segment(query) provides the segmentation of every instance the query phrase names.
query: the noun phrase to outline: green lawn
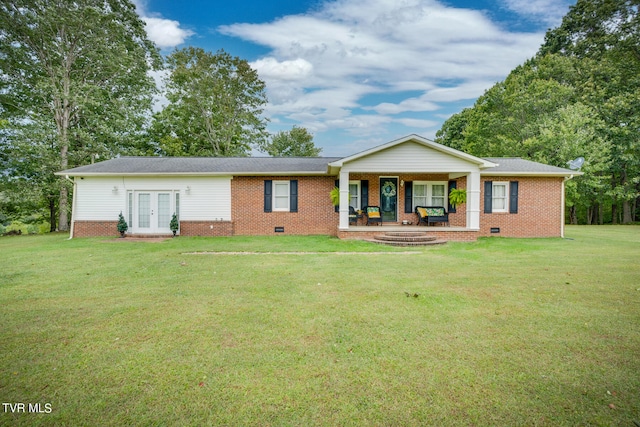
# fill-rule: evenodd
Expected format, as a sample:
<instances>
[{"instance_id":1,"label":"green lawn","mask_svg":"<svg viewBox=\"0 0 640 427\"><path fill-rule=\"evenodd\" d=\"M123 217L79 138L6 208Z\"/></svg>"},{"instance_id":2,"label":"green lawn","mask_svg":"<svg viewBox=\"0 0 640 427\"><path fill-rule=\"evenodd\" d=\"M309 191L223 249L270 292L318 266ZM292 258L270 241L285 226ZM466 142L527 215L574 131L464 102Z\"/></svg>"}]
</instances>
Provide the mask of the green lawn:
<instances>
[{"instance_id":1,"label":"green lawn","mask_svg":"<svg viewBox=\"0 0 640 427\"><path fill-rule=\"evenodd\" d=\"M633 426L640 418L640 227L634 226L567 227L567 239L513 239L493 238L409 251L323 237L215 238L179 238L159 243L133 242L122 239L67 239L64 235L0 237L0 400L4 403L40 404L41 413L11 413L11 407L0 407L0 425L59 425L398 426ZM189 252L259 252L239 255L189 254Z\"/></svg>"}]
</instances>

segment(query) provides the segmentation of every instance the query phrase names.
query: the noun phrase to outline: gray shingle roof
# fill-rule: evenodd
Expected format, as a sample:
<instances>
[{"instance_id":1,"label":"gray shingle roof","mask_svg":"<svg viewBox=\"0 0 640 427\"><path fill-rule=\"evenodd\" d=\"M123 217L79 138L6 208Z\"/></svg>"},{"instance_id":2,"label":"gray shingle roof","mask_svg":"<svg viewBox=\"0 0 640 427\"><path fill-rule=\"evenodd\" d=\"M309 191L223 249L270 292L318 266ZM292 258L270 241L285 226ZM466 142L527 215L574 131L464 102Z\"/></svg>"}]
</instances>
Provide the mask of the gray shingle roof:
<instances>
[{"instance_id":1,"label":"gray shingle roof","mask_svg":"<svg viewBox=\"0 0 640 427\"><path fill-rule=\"evenodd\" d=\"M493 168L489 168L482 171L482 175L510 175L554 175L558 176L579 175L582 173L572 170L548 165L519 158L504 158L486 157L485 160L498 164L498 166Z\"/></svg>"},{"instance_id":2,"label":"gray shingle roof","mask_svg":"<svg viewBox=\"0 0 640 427\"><path fill-rule=\"evenodd\" d=\"M341 160L339 157L250 157L219 158L207 157L198 158L180 157L121 157L89 165L79 167L59 172L58 175L82 176L119 175L296 175L329 175L329 163ZM517 158L483 158L498 165L497 167L484 169L482 175L531 175L565 176L582 174L575 171Z\"/></svg>"},{"instance_id":3,"label":"gray shingle roof","mask_svg":"<svg viewBox=\"0 0 640 427\"><path fill-rule=\"evenodd\" d=\"M318 175L327 173L329 163L340 158L330 157L249 157L221 158L205 157L200 158L178 157L121 157L89 165L79 167L63 171L57 174L76 176L125 174L140 175L180 174L185 175L246 175L285 174L307 174Z\"/></svg>"}]
</instances>

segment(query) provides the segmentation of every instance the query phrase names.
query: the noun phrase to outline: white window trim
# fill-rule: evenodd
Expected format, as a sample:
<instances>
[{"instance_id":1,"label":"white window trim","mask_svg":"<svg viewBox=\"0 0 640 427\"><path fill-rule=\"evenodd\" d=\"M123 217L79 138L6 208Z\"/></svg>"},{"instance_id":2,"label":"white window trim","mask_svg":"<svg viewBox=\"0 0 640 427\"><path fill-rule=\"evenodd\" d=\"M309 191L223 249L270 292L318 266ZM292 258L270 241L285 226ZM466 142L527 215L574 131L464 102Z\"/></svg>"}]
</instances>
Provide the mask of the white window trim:
<instances>
[{"instance_id":1,"label":"white window trim","mask_svg":"<svg viewBox=\"0 0 640 427\"><path fill-rule=\"evenodd\" d=\"M413 183L414 189L416 185L425 185L427 190L426 195L427 202L426 206L437 206L433 202L433 185L444 185L444 201L443 206L446 210L448 206L448 181L414 181ZM413 209L417 206L423 206L421 205L417 205L414 197L415 191L412 195L412 199Z\"/></svg>"},{"instance_id":2,"label":"white window trim","mask_svg":"<svg viewBox=\"0 0 640 427\"><path fill-rule=\"evenodd\" d=\"M290 180L277 180L279 181L274 180L272 183L272 211L277 212L290 212ZM287 189L286 198L287 202L286 204L286 208L278 208L277 206L276 199L279 198L285 199L285 196L276 196L276 189L277 185L286 185Z\"/></svg>"},{"instance_id":3,"label":"white window trim","mask_svg":"<svg viewBox=\"0 0 640 427\"><path fill-rule=\"evenodd\" d=\"M494 181L492 184L492 212L499 213L509 213L509 197L510 195L509 182L503 181ZM495 190L496 186L504 186L505 190L504 201L504 209L500 209L494 208L494 200L497 199Z\"/></svg>"},{"instance_id":4,"label":"white window trim","mask_svg":"<svg viewBox=\"0 0 640 427\"><path fill-rule=\"evenodd\" d=\"M357 195L356 195L358 203L356 207L353 207L357 210L361 209L361 182L360 180L350 180L348 185L356 185L357 187ZM351 207L351 204L352 200L351 199L349 203Z\"/></svg>"}]
</instances>

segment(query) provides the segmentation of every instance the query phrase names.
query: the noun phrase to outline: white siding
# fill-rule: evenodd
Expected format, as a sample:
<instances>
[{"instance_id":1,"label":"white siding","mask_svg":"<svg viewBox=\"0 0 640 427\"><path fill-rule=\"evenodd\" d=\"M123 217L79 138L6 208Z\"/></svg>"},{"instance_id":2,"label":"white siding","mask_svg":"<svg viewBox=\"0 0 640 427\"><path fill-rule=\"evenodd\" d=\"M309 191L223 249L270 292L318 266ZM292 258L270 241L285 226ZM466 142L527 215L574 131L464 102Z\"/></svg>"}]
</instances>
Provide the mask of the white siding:
<instances>
[{"instance_id":1,"label":"white siding","mask_svg":"<svg viewBox=\"0 0 640 427\"><path fill-rule=\"evenodd\" d=\"M391 173L412 172L420 173L429 172L439 172L446 173L479 171L478 165L459 158L416 143L404 143L347 163L343 167L342 171L357 172Z\"/></svg>"},{"instance_id":2,"label":"white siding","mask_svg":"<svg viewBox=\"0 0 640 427\"><path fill-rule=\"evenodd\" d=\"M122 178L91 178L87 177L83 179L75 177L76 187L74 220L117 220L121 211L126 218L126 191L123 191L122 182ZM118 192L114 192L114 187L118 188Z\"/></svg>"},{"instance_id":3,"label":"white siding","mask_svg":"<svg viewBox=\"0 0 640 427\"><path fill-rule=\"evenodd\" d=\"M75 213L75 220L116 220L121 210L126 217L127 191L180 191L180 220L231 220L231 177L85 177L84 179L76 178L77 190ZM116 186L118 191L113 191Z\"/></svg>"}]
</instances>

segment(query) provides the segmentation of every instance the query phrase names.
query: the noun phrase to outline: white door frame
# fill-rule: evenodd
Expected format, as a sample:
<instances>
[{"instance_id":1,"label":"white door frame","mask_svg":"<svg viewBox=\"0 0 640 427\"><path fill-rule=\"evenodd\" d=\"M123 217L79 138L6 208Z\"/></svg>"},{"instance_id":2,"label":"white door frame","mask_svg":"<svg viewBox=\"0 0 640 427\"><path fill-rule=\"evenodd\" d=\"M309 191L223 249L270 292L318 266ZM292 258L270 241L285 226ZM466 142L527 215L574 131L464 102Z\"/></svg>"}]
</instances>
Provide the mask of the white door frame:
<instances>
[{"instance_id":1,"label":"white door frame","mask_svg":"<svg viewBox=\"0 0 640 427\"><path fill-rule=\"evenodd\" d=\"M176 211L175 200L175 191L169 190L133 190L132 233L137 234L170 234L171 232L169 225L172 215ZM148 196L142 201L141 196Z\"/></svg>"}]
</instances>

